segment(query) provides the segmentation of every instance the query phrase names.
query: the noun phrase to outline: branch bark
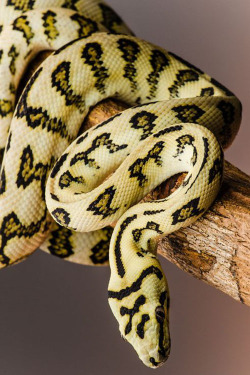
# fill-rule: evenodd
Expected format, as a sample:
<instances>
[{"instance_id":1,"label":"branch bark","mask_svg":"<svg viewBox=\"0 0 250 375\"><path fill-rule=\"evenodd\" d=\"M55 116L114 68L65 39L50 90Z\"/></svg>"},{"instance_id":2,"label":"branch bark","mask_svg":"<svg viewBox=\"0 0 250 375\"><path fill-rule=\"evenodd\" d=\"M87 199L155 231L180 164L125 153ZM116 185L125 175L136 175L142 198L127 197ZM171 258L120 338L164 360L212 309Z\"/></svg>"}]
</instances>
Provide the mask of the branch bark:
<instances>
[{"instance_id":1,"label":"branch bark","mask_svg":"<svg viewBox=\"0 0 250 375\"><path fill-rule=\"evenodd\" d=\"M226 161L224 181L220 193L211 208L195 223L189 227L180 230L160 240L158 246L158 252L164 257L185 271L198 278L219 289L235 299L250 306L250 244L248 236L250 232L250 177ZM129 107L124 103L109 99L98 104L89 113L83 125L83 131L103 121ZM160 199L169 195L177 189L185 178L185 174L180 174L172 177L163 183L145 197L144 200ZM39 65L51 52L45 51L38 55L25 72L24 77L19 86L18 95L20 94L30 76Z\"/></svg>"}]
</instances>

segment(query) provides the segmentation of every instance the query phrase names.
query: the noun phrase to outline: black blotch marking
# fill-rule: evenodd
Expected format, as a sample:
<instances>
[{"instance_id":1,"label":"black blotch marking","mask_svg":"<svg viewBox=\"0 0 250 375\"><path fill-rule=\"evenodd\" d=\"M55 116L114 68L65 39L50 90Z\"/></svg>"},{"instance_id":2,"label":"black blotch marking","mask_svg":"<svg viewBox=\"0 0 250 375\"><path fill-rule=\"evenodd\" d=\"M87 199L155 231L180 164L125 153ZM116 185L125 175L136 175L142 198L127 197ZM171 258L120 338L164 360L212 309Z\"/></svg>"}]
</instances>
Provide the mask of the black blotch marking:
<instances>
[{"instance_id":1,"label":"black blotch marking","mask_svg":"<svg viewBox=\"0 0 250 375\"><path fill-rule=\"evenodd\" d=\"M5 148L0 148L0 165L1 167L4 155Z\"/></svg>"},{"instance_id":2,"label":"black blotch marking","mask_svg":"<svg viewBox=\"0 0 250 375\"><path fill-rule=\"evenodd\" d=\"M85 134L81 136L76 140L76 144L80 144L81 143L88 137L88 133L86 132Z\"/></svg>"},{"instance_id":3,"label":"black blotch marking","mask_svg":"<svg viewBox=\"0 0 250 375\"><path fill-rule=\"evenodd\" d=\"M6 190L6 176L4 168L3 168L1 173L0 182L0 195L4 193Z\"/></svg>"},{"instance_id":4,"label":"black blotch marking","mask_svg":"<svg viewBox=\"0 0 250 375\"><path fill-rule=\"evenodd\" d=\"M209 149L209 143L207 138L206 137L202 137L204 146L204 154L203 161L202 161L200 169L196 176L196 177L185 193L186 194L192 187L196 181L206 162L208 157ZM195 162L196 164L195 156L197 156L197 150L195 154L194 153L192 159L193 164Z\"/></svg>"},{"instance_id":5,"label":"black blotch marking","mask_svg":"<svg viewBox=\"0 0 250 375\"><path fill-rule=\"evenodd\" d=\"M78 0L65 0L65 1L61 6L61 7L74 10L78 11L77 10L76 4L80 1Z\"/></svg>"},{"instance_id":6,"label":"black blotch marking","mask_svg":"<svg viewBox=\"0 0 250 375\"><path fill-rule=\"evenodd\" d=\"M159 209L161 210L148 210L144 211L144 213L142 214L147 215L153 215L164 212L166 211L163 209Z\"/></svg>"},{"instance_id":7,"label":"black blotch marking","mask_svg":"<svg viewBox=\"0 0 250 375\"><path fill-rule=\"evenodd\" d=\"M7 153L10 148L11 140L12 136L12 132L9 132L7 143L6 147L6 151Z\"/></svg>"},{"instance_id":8,"label":"black blotch marking","mask_svg":"<svg viewBox=\"0 0 250 375\"><path fill-rule=\"evenodd\" d=\"M72 238L73 232L67 228L58 225L57 229L51 232L51 237L49 240L50 244L48 247L48 249L51 254L56 256L60 258L67 258L70 256L74 254L73 249L73 243Z\"/></svg>"},{"instance_id":9,"label":"black blotch marking","mask_svg":"<svg viewBox=\"0 0 250 375\"><path fill-rule=\"evenodd\" d=\"M44 22L43 21L43 25L45 29L45 31L44 31L47 36L48 39L52 40L56 39L59 34L59 33L56 27L55 28L56 20L56 13L50 10L49 10L43 14L42 18Z\"/></svg>"},{"instance_id":10,"label":"black blotch marking","mask_svg":"<svg viewBox=\"0 0 250 375\"><path fill-rule=\"evenodd\" d=\"M83 49L81 57L86 61L84 62L90 66L91 66L91 71L95 72L94 73L94 77L96 77L96 81L95 86L98 91L102 94L105 94L105 82L109 76L108 71L108 70L104 65L102 58L103 52L102 48L100 44L96 42L92 42L94 43L87 43Z\"/></svg>"},{"instance_id":11,"label":"black blotch marking","mask_svg":"<svg viewBox=\"0 0 250 375\"><path fill-rule=\"evenodd\" d=\"M89 155L94 151L100 147L104 147L104 145L108 149L110 154L117 152L125 148L127 148L127 144L118 145L114 143L113 142L111 138L110 140L111 134L112 133L104 133L102 134L97 136L92 142L91 146L85 151L75 154L70 163L71 167L79 161L83 161L85 165L87 165L96 169L100 168L94 158L89 158Z\"/></svg>"},{"instance_id":12,"label":"black blotch marking","mask_svg":"<svg viewBox=\"0 0 250 375\"><path fill-rule=\"evenodd\" d=\"M115 208L111 207L111 204L115 194L116 190L113 186L109 186L111 187L105 189L105 191L98 196L97 199L92 202L87 209L87 211L92 211L93 215L97 215L102 216L102 219L107 218L105 217L111 216L117 211L119 207L115 207Z\"/></svg>"},{"instance_id":13,"label":"black blotch marking","mask_svg":"<svg viewBox=\"0 0 250 375\"><path fill-rule=\"evenodd\" d=\"M68 61L62 61L64 62L60 63L52 73L51 77L51 81L52 87L56 87L56 91L60 92L61 95L65 97L65 102L66 106L75 105L78 109L81 113L82 112L85 104L84 99L83 101L82 96L77 94L73 92L70 82L70 71L71 63Z\"/></svg>"},{"instance_id":14,"label":"black blotch marking","mask_svg":"<svg viewBox=\"0 0 250 375\"><path fill-rule=\"evenodd\" d=\"M55 194L51 193L50 194L51 198L56 201L59 201L59 199Z\"/></svg>"},{"instance_id":15,"label":"black blotch marking","mask_svg":"<svg viewBox=\"0 0 250 375\"><path fill-rule=\"evenodd\" d=\"M19 51L18 53L15 45L12 45L9 50L8 55L10 58L11 56L11 60L9 65L9 69L12 75L14 75L16 72L16 62L18 55L19 57Z\"/></svg>"},{"instance_id":16,"label":"black blotch marking","mask_svg":"<svg viewBox=\"0 0 250 375\"><path fill-rule=\"evenodd\" d=\"M135 314L139 312L140 308L144 303L145 305L146 300L145 296L141 295L136 299L136 300L132 309L122 306L120 309L120 312L121 316L128 315L129 315L129 320L125 328L125 335L129 334L131 332L132 328L132 321Z\"/></svg>"},{"instance_id":17,"label":"black blotch marking","mask_svg":"<svg viewBox=\"0 0 250 375\"><path fill-rule=\"evenodd\" d=\"M45 190L45 186L47 174L50 168L53 161L51 159L50 163L46 164L39 162L36 164L34 164L34 157L33 152L29 144L28 146L24 148L20 158L20 163L19 170L17 176L16 183L18 188L23 187L23 189L27 188L33 181L40 181L41 185L41 190L44 198Z\"/></svg>"},{"instance_id":18,"label":"black blotch marking","mask_svg":"<svg viewBox=\"0 0 250 375\"><path fill-rule=\"evenodd\" d=\"M184 222L190 218L196 216L197 216L204 212L204 209L201 209L201 211L198 207L200 199L199 197L190 201L182 207L174 212L172 215L172 225L176 225L177 223Z\"/></svg>"},{"instance_id":19,"label":"black blotch marking","mask_svg":"<svg viewBox=\"0 0 250 375\"><path fill-rule=\"evenodd\" d=\"M130 166L128 170L130 173L130 178L136 178L140 187L144 187L146 182L148 181L148 180L147 176L143 173L143 170L147 163L151 160L158 166L162 166L162 162L160 154L164 148L164 143L163 141L159 141L154 145L152 149L148 151L147 155L143 158L139 158Z\"/></svg>"},{"instance_id":20,"label":"black blotch marking","mask_svg":"<svg viewBox=\"0 0 250 375\"><path fill-rule=\"evenodd\" d=\"M66 171L60 176L59 181L59 185L61 189L63 189L70 186L72 183L73 182L77 183L78 184L84 184L85 182L83 176L78 176L74 177L69 171Z\"/></svg>"},{"instance_id":21,"label":"black blotch marking","mask_svg":"<svg viewBox=\"0 0 250 375\"><path fill-rule=\"evenodd\" d=\"M160 327L159 328L159 348L158 352L164 359L166 356L166 349L165 349L163 344L164 340L164 326L165 320L167 317L165 316L164 307L165 302L167 299L167 292L165 291L161 293L159 301L161 305L156 308L156 319ZM168 305L167 308L168 310Z\"/></svg>"},{"instance_id":22,"label":"black blotch marking","mask_svg":"<svg viewBox=\"0 0 250 375\"><path fill-rule=\"evenodd\" d=\"M148 83L150 88L149 91L149 95L146 99L151 99L151 98L156 96L157 87L160 79L160 75L169 64L169 60L167 56L163 51L155 49L156 50L152 50L151 56L149 61L151 65L152 69L152 72L148 75L147 80Z\"/></svg>"},{"instance_id":23,"label":"black blotch marking","mask_svg":"<svg viewBox=\"0 0 250 375\"><path fill-rule=\"evenodd\" d=\"M13 21L13 30L20 31L23 35L23 36L29 46L31 40L34 36L34 34L31 28L29 23L28 18L26 15L21 15Z\"/></svg>"},{"instance_id":24,"label":"black blotch marking","mask_svg":"<svg viewBox=\"0 0 250 375\"><path fill-rule=\"evenodd\" d=\"M3 117L7 117L7 115L13 112L13 106L12 101L4 99L0 99L0 115L3 119Z\"/></svg>"},{"instance_id":25,"label":"black blotch marking","mask_svg":"<svg viewBox=\"0 0 250 375\"><path fill-rule=\"evenodd\" d=\"M206 97L215 95L214 94L214 88L212 87L209 87L201 89L201 90L200 96L204 96Z\"/></svg>"},{"instance_id":26,"label":"black blotch marking","mask_svg":"<svg viewBox=\"0 0 250 375\"><path fill-rule=\"evenodd\" d=\"M33 129L39 127L46 130L46 131L58 134L63 138L67 138L68 142L72 142L72 137L69 135L66 124L62 122L61 118L54 118L49 116L48 112L40 107L36 108L27 105L27 100L28 96L31 89L41 72L42 72L43 68L41 66L34 74L29 81L24 90L22 94L21 98L18 102L16 112L16 117L19 118L26 117L27 125Z\"/></svg>"},{"instance_id":27,"label":"black blotch marking","mask_svg":"<svg viewBox=\"0 0 250 375\"><path fill-rule=\"evenodd\" d=\"M162 279L163 275L161 271L158 267L152 266L150 266L142 271L140 275L131 285L131 286L124 288L117 292L115 291L108 291L108 298L115 298L119 300L121 300L135 292L137 292L141 287L141 285L144 279L149 275L153 274L160 280Z\"/></svg>"},{"instance_id":28,"label":"black blotch marking","mask_svg":"<svg viewBox=\"0 0 250 375\"><path fill-rule=\"evenodd\" d=\"M35 2L35 0L24 0L20 1L14 0L7 0L6 6L13 6L15 10L19 10L25 12L25 11L33 9Z\"/></svg>"},{"instance_id":29,"label":"black blotch marking","mask_svg":"<svg viewBox=\"0 0 250 375\"><path fill-rule=\"evenodd\" d=\"M66 153L61 156L61 157L57 162L53 168L51 173L50 176L52 178L54 178L57 174L66 160L68 155L68 153Z\"/></svg>"},{"instance_id":30,"label":"black blotch marking","mask_svg":"<svg viewBox=\"0 0 250 375\"><path fill-rule=\"evenodd\" d=\"M89 18L83 16L78 13L75 14L69 17L79 25L78 34L78 38L80 38L87 37L91 35L99 30L96 22L92 20Z\"/></svg>"},{"instance_id":31,"label":"black blotch marking","mask_svg":"<svg viewBox=\"0 0 250 375\"><path fill-rule=\"evenodd\" d=\"M169 86L170 98L178 98L179 96L179 89L187 83L190 82L198 81L200 77L199 74L200 73L195 72L197 71L186 69L182 70L178 70L180 71L176 74L176 78L173 85L170 88Z\"/></svg>"},{"instance_id":32,"label":"black blotch marking","mask_svg":"<svg viewBox=\"0 0 250 375\"><path fill-rule=\"evenodd\" d=\"M193 146L194 138L194 137L188 134L184 134L176 139L177 145L177 150L175 156L174 154L175 159L177 157L184 152L184 150L187 145L195 147Z\"/></svg>"},{"instance_id":33,"label":"black blotch marking","mask_svg":"<svg viewBox=\"0 0 250 375\"><path fill-rule=\"evenodd\" d=\"M14 211L10 213L3 218L2 223L0 230L1 245L0 246L0 262L7 267L11 262L10 258L5 254L4 249L7 244L12 238L17 237L19 238L24 237L29 238L39 231L43 233L48 230L48 223L44 220L46 220L47 212L46 205L44 208L44 212L41 218L37 222L33 222L27 226L22 224Z\"/></svg>"},{"instance_id":34,"label":"black blotch marking","mask_svg":"<svg viewBox=\"0 0 250 375\"><path fill-rule=\"evenodd\" d=\"M148 314L143 314L142 317L141 322L137 325L137 329L136 331L138 336L142 339L144 338L144 327L146 322L150 320L150 318Z\"/></svg>"},{"instance_id":35,"label":"black blotch marking","mask_svg":"<svg viewBox=\"0 0 250 375\"><path fill-rule=\"evenodd\" d=\"M134 92L137 88L137 84L136 80L137 72L135 67L135 63L137 59L140 52L140 48L138 44L134 41L126 38L122 38L117 41L118 47L121 50L122 54L122 58L125 60L126 64L124 68L124 75L122 75L130 81L131 91Z\"/></svg>"},{"instance_id":36,"label":"black blotch marking","mask_svg":"<svg viewBox=\"0 0 250 375\"><path fill-rule=\"evenodd\" d=\"M113 231L113 229L109 227L105 227L107 228L102 229L103 238L91 249L92 255L91 253L90 258L94 264L102 264L108 261L109 257L109 249L110 241Z\"/></svg>"},{"instance_id":37,"label":"black blotch marking","mask_svg":"<svg viewBox=\"0 0 250 375\"><path fill-rule=\"evenodd\" d=\"M144 231L147 230L152 230L158 233L158 234L162 234L163 233L160 229L160 225L159 224L152 221L148 221L150 222L147 222L146 227L138 229L138 228L133 230L132 232L133 238L135 242L139 242Z\"/></svg>"},{"instance_id":38,"label":"black blotch marking","mask_svg":"<svg viewBox=\"0 0 250 375\"><path fill-rule=\"evenodd\" d=\"M125 269L122 261L121 250L121 245L120 247L122 236L125 230L129 225L129 224L137 218L137 215L132 215L134 216L128 217L122 222L122 223L116 239L115 247L114 251L115 255L117 270L119 276L123 278L125 274Z\"/></svg>"},{"instance_id":39,"label":"black blotch marking","mask_svg":"<svg viewBox=\"0 0 250 375\"><path fill-rule=\"evenodd\" d=\"M172 132L179 131L183 129L183 126L181 125L177 125L173 126L167 127L165 129L161 130L153 135L153 137L157 138L161 137L161 136Z\"/></svg>"},{"instance_id":40,"label":"black blotch marking","mask_svg":"<svg viewBox=\"0 0 250 375\"><path fill-rule=\"evenodd\" d=\"M57 208L51 212L51 214L54 218L56 222L58 222L61 226L68 225L70 222L70 215L65 209L61 208Z\"/></svg>"},{"instance_id":41,"label":"black blotch marking","mask_svg":"<svg viewBox=\"0 0 250 375\"><path fill-rule=\"evenodd\" d=\"M224 123L220 132L220 136L221 136L223 140L222 145L223 145L227 144L228 140L230 140L232 136L232 132L231 125L234 122L235 118L235 109L232 103L228 102L224 100L222 100L218 103L217 107L220 111L222 115L224 122Z\"/></svg>"},{"instance_id":42,"label":"black blotch marking","mask_svg":"<svg viewBox=\"0 0 250 375\"><path fill-rule=\"evenodd\" d=\"M124 25L123 24L123 22L121 18L119 17L117 13L115 13L113 9L108 6L108 5L100 3L99 6L102 12L103 19L102 23L112 34L116 34L117 33L116 26Z\"/></svg>"},{"instance_id":43,"label":"black blotch marking","mask_svg":"<svg viewBox=\"0 0 250 375\"><path fill-rule=\"evenodd\" d=\"M216 176L218 175L220 176L220 180L222 180L224 166L223 159L223 150L222 153L221 157L216 158L214 161L213 165L209 171L209 184L212 183Z\"/></svg>"},{"instance_id":44,"label":"black blotch marking","mask_svg":"<svg viewBox=\"0 0 250 375\"><path fill-rule=\"evenodd\" d=\"M185 123L199 123L198 121L201 116L206 112L200 108L196 105L179 105L181 106L176 106L172 108L172 111L176 112L176 117L181 121Z\"/></svg>"},{"instance_id":45,"label":"black blotch marking","mask_svg":"<svg viewBox=\"0 0 250 375\"><path fill-rule=\"evenodd\" d=\"M141 135L140 140L142 140L146 138L152 134L153 130L156 125L154 122L157 118L157 116L153 113L144 110L132 116L129 122L129 123L133 124L131 126L132 128L142 130L143 134Z\"/></svg>"}]
</instances>

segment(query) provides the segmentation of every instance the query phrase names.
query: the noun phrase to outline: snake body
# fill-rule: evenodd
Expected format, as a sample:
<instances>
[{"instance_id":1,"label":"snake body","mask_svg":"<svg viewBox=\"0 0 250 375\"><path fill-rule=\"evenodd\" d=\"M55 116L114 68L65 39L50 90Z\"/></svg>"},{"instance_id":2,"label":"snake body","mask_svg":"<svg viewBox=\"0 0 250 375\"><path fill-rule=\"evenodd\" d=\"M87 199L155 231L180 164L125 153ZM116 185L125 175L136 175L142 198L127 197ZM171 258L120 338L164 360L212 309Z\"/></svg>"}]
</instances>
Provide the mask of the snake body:
<instances>
[{"instance_id":1,"label":"snake body","mask_svg":"<svg viewBox=\"0 0 250 375\"><path fill-rule=\"evenodd\" d=\"M71 10L64 11L53 8L52 13L59 17L63 25L74 17L82 20L81 26L77 23L74 33L87 32L78 39L69 42L70 35L60 38L64 31L55 32L55 22L49 21L58 42L49 42L51 48L57 50L36 71L25 88L12 116L12 111L15 95L5 97L9 87L16 87L24 70L27 45L18 65L13 63L5 84L5 96L0 97L0 103L11 102L9 112L1 109L3 135L8 133L1 172L0 203L1 266L6 266L26 257L39 247L67 259L86 264L106 264L108 246L111 275L108 289L109 303L118 322L121 333L134 347L142 361L149 367L158 367L168 358L170 347L168 320L169 297L167 282L156 255L156 245L159 238L195 221L208 209L219 191L223 173L223 148L228 147L237 133L241 116L241 105L235 95L206 74L174 54L128 34L129 30L119 21L123 35L103 32L103 27L114 32L97 11L90 20ZM113 96L134 106L81 134L81 125L90 108L100 101ZM169 177L180 172L189 172L180 188L169 197L161 200L137 204L146 194ZM39 26L27 44L34 43L28 56L37 53L37 40L42 40L41 49L48 48L48 38L39 37ZM36 26L46 11L34 10L24 16L31 19L30 26L36 16ZM2 72L6 70L9 45L3 49ZM97 9L99 2L87 1L84 6ZM13 9L11 25L4 25L3 33L15 23ZM109 226L116 223L113 233Z\"/></svg>"}]
</instances>

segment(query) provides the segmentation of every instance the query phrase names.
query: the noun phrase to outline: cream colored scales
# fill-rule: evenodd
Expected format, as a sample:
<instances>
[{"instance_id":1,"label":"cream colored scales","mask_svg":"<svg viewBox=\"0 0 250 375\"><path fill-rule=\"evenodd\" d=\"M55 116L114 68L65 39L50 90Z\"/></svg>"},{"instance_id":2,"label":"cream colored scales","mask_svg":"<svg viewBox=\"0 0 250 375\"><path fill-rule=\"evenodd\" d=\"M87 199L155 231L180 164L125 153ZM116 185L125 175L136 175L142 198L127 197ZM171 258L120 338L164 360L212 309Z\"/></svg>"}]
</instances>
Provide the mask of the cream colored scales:
<instances>
[{"instance_id":1,"label":"cream colored scales","mask_svg":"<svg viewBox=\"0 0 250 375\"><path fill-rule=\"evenodd\" d=\"M53 9L49 1L9 1L1 2L0 67L0 117L1 147L5 149L1 172L0 201L0 227L1 243L0 254L2 267L15 263L26 257L39 247L65 259L84 264L106 264L108 248L111 273L109 288L109 303L118 322L121 333L134 347L142 361L149 367L157 367L165 361L169 354L170 344L168 325L168 291L166 279L156 256L156 242L158 238L192 223L211 205L220 187L223 170L223 153L216 137L224 148L230 145L238 130L241 116L241 104L234 95L210 77L175 55L149 43L129 35L129 31L116 14L104 3L97 1L53 1ZM91 106L108 97L114 97L135 106L80 135L79 129ZM151 190L172 175L184 171L188 173L181 187L167 199L135 205ZM44 49L58 50L38 68L28 83L14 111L15 91L26 66L38 51ZM117 221L113 233L108 225Z\"/></svg>"}]
</instances>

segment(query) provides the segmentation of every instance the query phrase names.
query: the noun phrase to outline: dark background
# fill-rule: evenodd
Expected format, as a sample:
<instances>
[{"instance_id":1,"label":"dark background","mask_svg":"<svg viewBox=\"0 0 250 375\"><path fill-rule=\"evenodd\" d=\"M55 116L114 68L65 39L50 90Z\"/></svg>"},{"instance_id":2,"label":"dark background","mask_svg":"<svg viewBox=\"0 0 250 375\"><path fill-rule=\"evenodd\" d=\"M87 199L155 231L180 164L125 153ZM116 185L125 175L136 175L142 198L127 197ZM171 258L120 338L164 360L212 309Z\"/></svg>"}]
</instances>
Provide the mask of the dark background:
<instances>
[{"instance_id":1,"label":"dark background","mask_svg":"<svg viewBox=\"0 0 250 375\"><path fill-rule=\"evenodd\" d=\"M109 274L108 268L99 269L70 264L38 251L23 263L0 272L0 375L7 375L66 375L127 374L134 375L149 374L153 372L141 363L130 345L121 340L116 322L109 309L106 297ZM242 100L244 112L242 125L237 139L226 154L226 158L245 172L250 172L249 159L249 128L250 112L249 108L250 80L249 68L250 62L250 7L249 0L125 0L110 0L109 2L131 27L138 36L172 51L201 68L232 90ZM220 292L193 278L166 261L161 260L169 282L171 297L171 325L172 349L170 358L164 366L157 370L157 374L186 375L250 375L250 307L244 306Z\"/></svg>"}]
</instances>

